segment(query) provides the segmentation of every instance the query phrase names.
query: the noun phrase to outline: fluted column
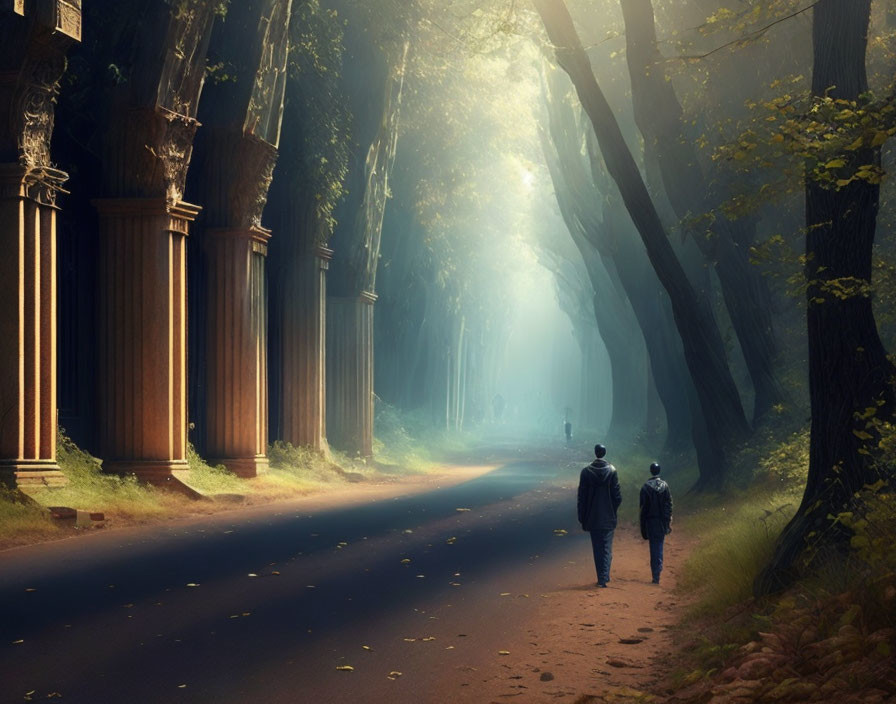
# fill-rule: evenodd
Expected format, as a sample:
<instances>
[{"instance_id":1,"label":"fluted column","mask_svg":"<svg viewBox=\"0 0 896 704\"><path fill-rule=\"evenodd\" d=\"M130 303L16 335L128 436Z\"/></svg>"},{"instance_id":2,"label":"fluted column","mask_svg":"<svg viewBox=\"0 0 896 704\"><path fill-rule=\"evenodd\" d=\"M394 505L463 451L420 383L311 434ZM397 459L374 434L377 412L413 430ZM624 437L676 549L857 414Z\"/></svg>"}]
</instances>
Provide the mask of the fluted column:
<instances>
[{"instance_id":1,"label":"fluted column","mask_svg":"<svg viewBox=\"0 0 896 704\"><path fill-rule=\"evenodd\" d=\"M326 351L327 321L326 273L334 252L324 247L315 247L299 255L287 272L283 300L282 348L281 429L282 439L296 446L309 446L319 450L327 447L326 415Z\"/></svg>"},{"instance_id":2,"label":"fluted column","mask_svg":"<svg viewBox=\"0 0 896 704\"><path fill-rule=\"evenodd\" d=\"M373 389L373 314L376 295L363 291L359 297L331 297L327 299L327 341L326 348L327 370L327 433L332 445L350 454L368 457L372 455L374 406Z\"/></svg>"},{"instance_id":3,"label":"fluted column","mask_svg":"<svg viewBox=\"0 0 896 704\"><path fill-rule=\"evenodd\" d=\"M60 485L66 482L56 463L57 406L56 333L56 207L53 201L53 186L63 183L67 175L52 168L40 176L45 180L39 184L24 166L17 164L0 165L0 297L4 308L0 317L0 477L5 483L22 487L41 485Z\"/></svg>"},{"instance_id":4,"label":"fluted column","mask_svg":"<svg viewBox=\"0 0 896 704\"><path fill-rule=\"evenodd\" d=\"M189 228L200 208L181 202L172 205L163 198L128 199L119 198L94 201L100 217L99 312L100 337L98 347L101 376L99 405L100 441L104 470L119 473L132 473L149 483L170 484L179 471L186 470L186 240Z\"/></svg>"},{"instance_id":5,"label":"fluted column","mask_svg":"<svg viewBox=\"0 0 896 704\"><path fill-rule=\"evenodd\" d=\"M266 456L268 429L267 330L265 262L270 232L258 227L245 230L206 230L206 254L208 265L208 279L207 442L207 451L212 463L223 464L240 477L253 477L266 471L269 463Z\"/></svg>"},{"instance_id":6,"label":"fluted column","mask_svg":"<svg viewBox=\"0 0 896 704\"><path fill-rule=\"evenodd\" d=\"M81 39L81 0L46 0L38 4L14 0L0 5L0 100L5 116L0 122L0 193L0 481L19 488L63 484L66 480L56 464L57 406L56 197L68 176L53 166L51 154L55 102L68 48Z\"/></svg>"}]
</instances>

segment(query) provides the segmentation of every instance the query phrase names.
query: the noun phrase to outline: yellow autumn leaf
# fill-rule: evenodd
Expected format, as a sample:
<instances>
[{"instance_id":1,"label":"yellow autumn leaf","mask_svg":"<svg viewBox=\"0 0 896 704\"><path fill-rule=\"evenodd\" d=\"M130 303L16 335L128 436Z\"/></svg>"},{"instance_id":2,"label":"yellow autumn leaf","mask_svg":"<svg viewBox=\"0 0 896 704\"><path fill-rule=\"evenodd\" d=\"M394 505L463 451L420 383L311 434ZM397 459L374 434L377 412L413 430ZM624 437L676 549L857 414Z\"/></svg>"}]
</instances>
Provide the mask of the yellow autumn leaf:
<instances>
[{"instance_id":1,"label":"yellow autumn leaf","mask_svg":"<svg viewBox=\"0 0 896 704\"><path fill-rule=\"evenodd\" d=\"M341 665L336 667L336 670L341 671L354 671L353 667L349 665Z\"/></svg>"}]
</instances>

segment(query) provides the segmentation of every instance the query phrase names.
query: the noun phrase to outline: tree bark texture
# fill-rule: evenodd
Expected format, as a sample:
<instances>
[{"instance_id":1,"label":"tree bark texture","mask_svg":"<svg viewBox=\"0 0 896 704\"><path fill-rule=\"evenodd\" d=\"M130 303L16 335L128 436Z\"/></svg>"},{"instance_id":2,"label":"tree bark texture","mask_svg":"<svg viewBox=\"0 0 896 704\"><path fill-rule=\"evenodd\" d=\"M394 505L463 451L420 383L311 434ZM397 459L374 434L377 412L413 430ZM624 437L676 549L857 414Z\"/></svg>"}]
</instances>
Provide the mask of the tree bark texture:
<instances>
[{"instance_id":1,"label":"tree bark texture","mask_svg":"<svg viewBox=\"0 0 896 704\"><path fill-rule=\"evenodd\" d=\"M620 0L626 29L626 53L631 81L635 120L645 141L655 153L664 187L678 218L700 217L714 206L709 197L709 185L699 162L693 141L685 128L682 107L663 67L665 59L658 50L652 0ZM755 390L754 420L759 418L781 399L781 391L774 372L777 350L771 316L769 290L760 274L749 260L749 248L754 233L747 220L730 221L719 214L711 226L712 236L697 232L694 240L708 262L715 267L725 302Z\"/></svg>"},{"instance_id":2,"label":"tree bark texture","mask_svg":"<svg viewBox=\"0 0 896 704\"><path fill-rule=\"evenodd\" d=\"M773 560L756 582L757 592L764 593L786 587L812 558L831 548L848 548L849 533L828 518L852 507L858 491L882 475L892 477L892 467L880 467L875 457L880 434L874 421L891 421L894 413L894 369L880 340L869 294L872 270L872 254L879 201L879 185L858 179L841 188L826 187L813 179L809 166L806 177L806 261L810 404L812 412L809 469L804 496L797 513L780 536ZM814 56L812 94L853 101L867 89L865 57L871 0L821 0L815 5L813 23ZM855 165L880 162L880 149L862 148L855 155Z\"/></svg>"}]
</instances>

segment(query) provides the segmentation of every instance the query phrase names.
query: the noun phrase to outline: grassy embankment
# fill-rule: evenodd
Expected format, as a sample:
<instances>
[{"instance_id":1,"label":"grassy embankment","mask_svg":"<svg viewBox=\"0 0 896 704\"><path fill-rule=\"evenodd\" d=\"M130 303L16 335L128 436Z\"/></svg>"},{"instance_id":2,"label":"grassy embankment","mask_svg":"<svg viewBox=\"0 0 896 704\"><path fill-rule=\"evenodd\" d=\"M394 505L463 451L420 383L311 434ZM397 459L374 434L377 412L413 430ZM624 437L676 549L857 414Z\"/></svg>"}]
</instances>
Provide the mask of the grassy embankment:
<instances>
[{"instance_id":1,"label":"grassy embankment","mask_svg":"<svg viewBox=\"0 0 896 704\"><path fill-rule=\"evenodd\" d=\"M675 702L708 702L714 697L727 702L882 701L896 693L896 671L891 658L896 622L896 557L892 537L896 528L896 513L891 492L882 484L868 490L865 516L842 515L839 520L849 522L854 534L850 554L827 555L805 578L782 594L754 600L753 581L773 554L776 538L799 504L808 460L808 432L754 447L741 458L741 469L753 468L753 482L725 498L688 496L681 506L679 526L701 541L686 564L679 588L682 593L698 595L679 635L681 651L677 657L678 672L663 692Z\"/></svg>"},{"instance_id":2,"label":"grassy embankment","mask_svg":"<svg viewBox=\"0 0 896 704\"><path fill-rule=\"evenodd\" d=\"M360 481L385 480L433 471L439 467L437 457L463 448L463 440L440 433L421 433L421 440L412 436L402 418L390 408L379 412L374 457L371 461L350 458L338 452L323 453L278 442L269 448L270 470L263 476L249 480L239 478L221 466L211 467L190 447L188 452L189 486L210 500L199 501L139 483L132 478L103 474L100 460L81 450L61 432L57 444L59 466L70 482L64 487L37 490L26 496L0 486L0 548L33 543L63 537L72 533L72 528L51 519L46 507L63 506L89 511L103 512L109 525L130 525L189 515L212 513L234 505L254 505L292 498Z\"/></svg>"}]
</instances>

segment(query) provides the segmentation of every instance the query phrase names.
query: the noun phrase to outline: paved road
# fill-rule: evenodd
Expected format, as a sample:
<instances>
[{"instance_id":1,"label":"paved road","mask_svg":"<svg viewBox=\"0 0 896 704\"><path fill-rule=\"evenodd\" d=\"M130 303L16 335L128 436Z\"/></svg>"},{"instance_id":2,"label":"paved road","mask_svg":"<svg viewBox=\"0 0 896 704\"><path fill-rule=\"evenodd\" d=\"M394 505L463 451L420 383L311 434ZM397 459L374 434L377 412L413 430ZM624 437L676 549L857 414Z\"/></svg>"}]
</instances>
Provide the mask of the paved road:
<instances>
[{"instance_id":1,"label":"paved road","mask_svg":"<svg viewBox=\"0 0 896 704\"><path fill-rule=\"evenodd\" d=\"M520 461L454 487L423 494L309 514L280 505L243 514L219 515L181 526L108 534L0 554L0 701L133 702L402 702L453 701L460 697L436 691L447 670L471 673L460 685L475 700L477 658L495 655L502 644L513 639L537 591L551 588L552 575L538 566L568 549L587 550L575 526L573 495L578 470L554 463ZM554 533L559 527L571 531L564 541Z\"/></svg>"}]
</instances>

